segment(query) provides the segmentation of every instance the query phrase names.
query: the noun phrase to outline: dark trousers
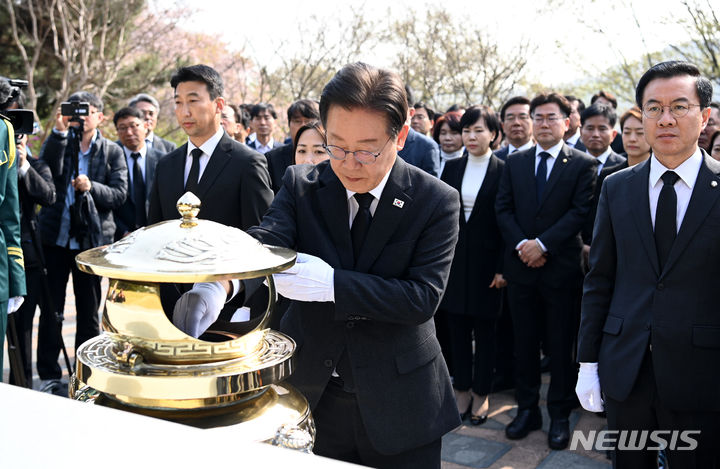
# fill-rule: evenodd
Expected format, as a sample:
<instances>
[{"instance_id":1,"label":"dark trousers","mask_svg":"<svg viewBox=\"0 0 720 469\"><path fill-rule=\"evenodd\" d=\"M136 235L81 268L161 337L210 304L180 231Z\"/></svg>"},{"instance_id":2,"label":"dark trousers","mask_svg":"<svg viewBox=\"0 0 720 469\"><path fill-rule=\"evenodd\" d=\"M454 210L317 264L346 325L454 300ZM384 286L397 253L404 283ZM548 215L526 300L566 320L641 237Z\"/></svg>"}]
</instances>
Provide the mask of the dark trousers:
<instances>
[{"instance_id":1,"label":"dark trousers","mask_svg":"<svg viewBox=\"0 0 720 469\"><path fill-rule=\"evenodd\" d=\"M39 267L27 267L25 273L27 294L22 305L15 314L16 328L17 328L18 348L21 358L25 377L28 387L32 387L32 342L33 322L36 309L42 300L43 291L42 276L42 272ZM10 384L17 384L15 376L11 368L9 380Z\"/></svg>"},{"instance_id":2,"label":"dark trousers","mask_svg":"<svg viewBox=\"0 0 720 469\"><path fill-rule=\"evenodd\" d=\"M700 430L700 435L693 433L690 437L697 440L699 446L693 451L684 451L679 448L687 448L688 444L678 438L678 450L665 449L670 469L680 468L684 469L693 468L702 469L720 468L720 454L717 447L720 442L720 412L682 412L671 410L663 403L658 394L654 375L651 352L647 351L632 391L625 401L617 401L605 395L605 405L609 430L667 430L671 431ZM613 454L613 466L618 469L634 469L657 468L657 450L615 450ZM659 445L648 438L647 444L655 447ZM669 443L671 436L666 433L661 436Z\"/></svg>"},{"instance_id":3,"label":"dark trousers","mask_svg":"<svg viewBox=\"0 0 720 469\"><path fill-rule=\"evenodd\" d=\"M451 352L454 359L455 372L453 387L460 391L466 391L472 388L475 393L481 396L488 395L491 391L495 346L495 330L496 320L475 317L470 315L448 314L451 343ZM473 336L475 341L475 349L473 354Z\"/></svg>"},{"instance_id":4,"label":"dark trousers","mask_svg":"<svg viewBox=\"0 0 720 469\"><path fill-rule=\"evenodd\" d=\"M72 276L76 310L76 325L75 350L83 343L99 334L99 323L98 312L100 304L101 290L100 277L84 273L79 270L75 262L75 257L80 251L57 246L48 246L43 246L47 269L51 299L55 309L62 312L64 308L66 287L71 272ZM37 367L40 379L59 379L63 375L57 360L61 349L60 332L61 327L57 322L52 311L48 311L42 308L39 322Z\"/></svg>"},{"instance_id":5,"label":"dark trousers","mask_svg":"<svg viewBox=\"0 0 720 469\"><path fill-rule=\"evenodd\" d=\"M393 455L380 454L374 449L367 435L358 406L355 394L343 391L342 386L331 381L326 388L324 393L313 412L317 433L313 452L318 455L344 461L373 467L399 469L405 468L412 469L440 469L441 439L424 446Z\"/></svg>"},{"instance_id":6,"label":"dark trousers","mask_svg":"<svg viewBox=\"0 0 720 469\"><path fill-rule=\"evenodd\" d=\"M507 288L509 304L514 326L514 339L516 363L516 396L520 410L536 408L539 401L540 377L540 344L542 340L550 357L550 366L551 380L547 398L547 408L552 419L562 419L567 418L575 403L576 368L572 360L573 335L575 331L573 317L575 306L575 288L554 288L530 286L509 283Z\"/></svg>"},{"instance_id":7,"label":"dark trousers","mask_svg":"<svg viewBox=\"0 0 720 469\"><path fill-rule=\"evenodd\" d=\"M514 343L512 318L509 309L507 297L507 288L502 288L502 304L500 316L496 325L496 339L494 373L494 381L501 385L507 385L511 384L514 388L515 361L514 356Z\"/></svg>"}]
</instances>

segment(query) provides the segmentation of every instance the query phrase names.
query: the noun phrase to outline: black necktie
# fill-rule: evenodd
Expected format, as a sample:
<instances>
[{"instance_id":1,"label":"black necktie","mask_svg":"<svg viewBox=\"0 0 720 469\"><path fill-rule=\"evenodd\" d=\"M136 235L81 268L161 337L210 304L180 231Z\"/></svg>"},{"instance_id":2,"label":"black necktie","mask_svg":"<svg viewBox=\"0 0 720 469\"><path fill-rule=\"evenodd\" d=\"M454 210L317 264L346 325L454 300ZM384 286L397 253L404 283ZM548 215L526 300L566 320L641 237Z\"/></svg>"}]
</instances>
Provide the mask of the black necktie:
<instances>
[{"instance_id":1,"label":"black necktie","mask_svg":"<svg viewBox=\"0 0 720 469\"><path fill-rule=\"evenodd\" d=\"M677 196L673 185L678 181L679 177L674 171L666 171L661 178L664 184L659 195L655 219L655 238L660 268L662 272L677 234L677 225L676 221L677 213Z\"/></svg>"},{"instance_id":2,"label":"black necktie","mask_svg":"<svg viewBox=\"0 0 720 469\"><path fill-rule=\"evenodd\" d=\"M541 159L537 167L536 176L536 183L537 199L538 203L540 202L542 197L543 193L547 180L547 158L551 156L548 152L542 152L538 155Z\"/></svg>"},{"instance_id":3,"label":"black necktie","mask_svg":"<svg viewBox=\"0 0 720 469\"><path fill-rule=\"evenodd\" d=\"M147 218L145 209L146 189L145 183L139 161L140 153L135 152L130 155L134 162L133 167L133 199L135 206L135 222L136 228L137 228L147 225Z\"/></svg>"},{"instance_id":4,"label":"black necktie","mask_svg":"<svg viewBox=\"0 0 720 469\"><path fill-rule=\"evenodd\" d=\"M186 182L185 189L186 193L188 190L197 196L198 194L199 179L200 165L200 158L203 154L203 151L198 148L196 148L191 151L191 154L193 159L190 171Z\"/></svg>"},{"instance_id":5,"label":"black necktie","mask_svg":"<svg viewBox=\"0 0 720 469\"><path fill-rule=\"evenodd\" d=\"M360 251L368 231L372 219L372 215L370 211L370 206L374 199L373 195L369 193L360 194L356 193L354 196L359 205L359 209L353 221L351 229L351 234L355 264L357 265Z\"/></svg>"}]
</instances>

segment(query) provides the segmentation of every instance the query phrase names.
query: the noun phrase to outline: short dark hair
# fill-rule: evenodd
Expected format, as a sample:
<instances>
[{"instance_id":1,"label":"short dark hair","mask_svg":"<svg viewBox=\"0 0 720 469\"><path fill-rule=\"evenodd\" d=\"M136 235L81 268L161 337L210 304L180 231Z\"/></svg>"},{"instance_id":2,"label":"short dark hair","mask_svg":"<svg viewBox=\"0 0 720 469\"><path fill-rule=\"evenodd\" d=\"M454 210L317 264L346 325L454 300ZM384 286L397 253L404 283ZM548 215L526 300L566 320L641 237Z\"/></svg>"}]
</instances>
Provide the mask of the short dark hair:
<instances>
[{"instance_id":1,"label":"short dark hair","mask_svg":"<svg viewBox=\"0 0 720 469\"><path fill-rule=\"evenodd\" d=\"M103 112L104 106L102 100L94 94L87 91L79 91L72 94L68 99L68 101L73 102L87 102L94 107L100 112Z\"/></svg>"},{"instance_id":2,"label":"short dark hair","mask_svg":"<svg viewBox=\"0 0 720 469\"><path fill-rule=\"evenodd\" d=\"M567 99L562 95L555 92L551 92L549 93L542 93L536 96L531 100L530 107L530 111L531 115L534 114L535 109L539 106L550 103L554 103L558 105L562 113L567 117L571 114L571 106Z\"/></svg>"},{"instance_id":3,"label":"short dark hair","mask_svg":"<svg viewBox=\"0 0 720 469\"><path fill-rule=\"evenodd\" d=\"M320 119L319 108L319 104L317 101L309 99L302 99L294 102L287 108L287 113L288 123L295 116L299 115L306 118L318 120Z\"/></svg>"},{"instance_id":4,"label":"short dark hair","mask_svg":"<svg viewBox=\"0 0 720 469\"><path fill-rule=\"evenodd\" d=\"M642 112L640 108L634 105L633 107L626 111L620 118L620 127L622 132L624 125L628 118L633 117L637 119L642 122Z\"/></svg>"},{"instance_id":5,"label":"short dark hair","mask_svg":"<svg viewBox=\"0 0 720 469\"><path fill-rule=\"evenodd\" d=\"M441 128L443 124L447 124L451 130L458 133L462 133L462 127L460 123L463 114L458 111L452 111L447 113L436 119L433 128L432 134L435 141L439 144L439 136Z\"/></svg>"},{"instance_id":6,"label":"short dark hair","mask_svg":"<svg viewBox=\"0 0 720 469\"><path fill-rule=\"evenodd\" d=\"M114 113L113 120L114 124L117 128L118 120L128 117L137 117L142 123L144 120L144 114L138 109L134 107L128 106L121 109Z\"/></svg>"},{"instance_id":7,"label":"short dark hair","mask_svg":"<svg viewBox=\"0 0 720 469\"><path fill-rule=\"evenodd\" d=\"M491 147L501 135L501 124L495 112L487 106L479 105L474 105L466 109L460 120L461 129L463 129L471 126L482 119L486 127L490 132L494 132L495 136L490 143Z\"/></svg>"},{"instance_id":8,"label":"short dark hair","mask_svg":"<svg viewBox=\"0 0 720 469\"><path fill-rule=\"evenodd\" d=\"M129 107L135 107L140 102L146 102L152 105L159 111L160 107L157 99L152 96L148 94L143 93L139 93L130 100L128 104Z\"/></svg>"},{"instance_id":9,"label":"short dark hair","mask_svg":"<svg viewBox=\"0 0 720 469\"><path fill-rule=\"evenodd\" d=\"M720 130L719 130L715 132L714 132L709 141L710 145L710 150L712 150L712 147L715 140L719 137L720 137Z\"/></svg>"},{"instance_id":10,"label":"short dark hair","mask_svg":"<svg viewBox=\"0 0 720 469\"><path fill-rule=\"evenodd\" d=\"M610 102L613 108L616 109L617 107L617 100L614 94L601 90L592 96L591 100L591 104L594 104L599 98L603 98Z\"/></svg>"},{"instance_id":11,"label":"short dark hair","mask_svg":"<svg viewBox=\"0 0 720 469\"><path fill-rule=\"evenodd\" d=\"M216 70L206 65L200 64L189 66L180 68L172 75L170 83L172 88L175 90L180 83L193 81L205 83L206 87L211 99L215 99L224 95L224 86L222 78Z\"/></svg>"},{"instance_id":12,"label":"short dark hair","mask_svg":"<svg viewBox=\"0 0 720 469\"><path fill-rule=\"evenodd\" d=\"M714 108L720 111L720 103L718 102L712 101L714 102L710 102L709 107Z\"/></svg>"},{"instance_id":13,"label":"short dark hair","mask_svg":"<svg viewBox=\"0 0 720 469\"><path fill-rule=\"evenodd\" d=\"M642 108L643 93L648 84L654 79L663 78L671 78L676 76L687 75L696 78L696 90L700 103L701 109L707 108L711 103L713 91L712 83L706 78L700 75L700 72L697 66L691 63L682 61L667 61L656 64L646 71L640 79L637 85L635 98L638 106Z\"/></svg>"},{"instance_id":14,"label":"short dark hair","mask_svg":"<svg viewBox=\"0 0 720 469\"><path fill-rule=\"evenodd\" d=\"M576 102L578 103L577 107L578 113L582 113L586 108L586 107L583 101L579 98L573 95L565 95L565 97L572 106L571 102Z\"/></svg>"},{"instance_id":15,"label":"short dark hair","mask_svg":"<svg viewBox=\"0 0 720 469\"><path fill-rule=\"evenodd\" d=\"M602 103L595 103L581 113L581 125L584 125L587 119L597 116L601 116L605 117L608 121L611 128L613 128L617 121L617 115L613 107L609 105Z\"/></svg>"},{"instance_id":16,"label":"short dark hair","mask_svg":"<svg viewBox=\"0 0 720 469\"><path fill-rule=\"evenodd\" d=\"M510 106L519 104L526 105L530 106L530 99L524 96L515 96L506 101L501 108L500 113L500 117L503 122L505 119L505 115L506 111Z\"/></svg>"},{"instance_id":17,"label":"short dark hair","mask_svg":"<svg viewBox=\"0 0 720 469\"><path fill-rule=\"evenodd\" d=\"M297 146L301 135L306 131L312 129L316 130L320 134L324 141L326 140L325 132L320 122L316 120L314 120L300 127L296 133L293 139L293 162L295 162L295 154L297 150Z\"/></svg>"},{"instance_id":18,"label":"short dark hair","mask_svg":"<svg viewBox=\"0 0 720 469\"><path fill-rule=\"evenodd\" d=\"M429 119L434 121L435 119L435 111L431 108L425 103L425 102L421 101L420 102L416 102L413 106L414 109L425 109Z\"/></svg>"},{"instance_id":19,"label":"short dark hair","mask_svg":"<svg viewBox=\"0 0 720 469\"><path fill-rule=\"evenodd\" d=\"M408 114L408 104L407 97L403 82L399 75L393 72L375 67L361 62L357 62L345 66L333 77L323 90L320 101L320 114L323 126L327 127L328 111L332 105L337 105L349 110L356 108L364 108L379 112L387 119L387 133L393 138L397 136L405 124Z\"/></svg>"},{"instance_id":20,"label":"short dark hair","mask_svg":"<svg viewBox=\"0 0 720 469\"><path fill-rule=\"evenodd\" d=\"M405 84L405 88L407 99L408 104L408 108L412 107L412 106L415 101L414 94L412 90L408 84Z\"/></svg>"},{"instance_id":21,"label":"short dark hair","mask_svg":"<svg viewBox=\"0 0 720 469\"><path fill-rule=\"evenodd\" d=\"M277 114L272 104L266 103L259 103L254 105L250 109L250 115L251 119L255 118L262 113L267 111L273 118L273 119L277 119Z\"/></svg>"}]
</instances>

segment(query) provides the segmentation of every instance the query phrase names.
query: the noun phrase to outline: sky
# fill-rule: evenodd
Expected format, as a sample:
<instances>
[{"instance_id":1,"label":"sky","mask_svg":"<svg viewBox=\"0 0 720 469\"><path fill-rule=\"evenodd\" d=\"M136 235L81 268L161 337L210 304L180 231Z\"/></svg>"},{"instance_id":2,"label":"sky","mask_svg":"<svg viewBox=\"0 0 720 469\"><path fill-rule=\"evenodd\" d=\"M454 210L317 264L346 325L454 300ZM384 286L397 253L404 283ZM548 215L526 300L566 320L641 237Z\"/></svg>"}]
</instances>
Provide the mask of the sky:
<instances>
[{"instance_id":1,"label":"sky","mask_svg":"<svg viewBox=\"0 0 720 469\"><path fill-rule=\"evenodd\" d=\"M538 48L529 59L528 79L550 86L582 80L590 74L620 61L619 51L627 57L640 57L645 49L652 51L663 49L671 42L683 38L684 31L678 23L668 22L666 18L681 18L686 13L679 0L479 0L443 0L442 7L464 23L482 28L503 47L511 47L524 39L531 38ZM416 15L421 18L430 6L442 3L404 0L333 1L329 0L242 0L206 0L188 4L195 12L181 24L183 28L207 32L214 31L233 48L242 49L255 60L272 67L274 52L281 41L291 48L296 37L298 23L310 23L312 15L329 23L349 14L351 6L364 12L369 18L381 20L394 16ZM389 67L392 62L392 50L382 45L358 58L379 66ZM593 28L601 28L603 33L593 32ZM634 24L633 10L639 25Z\"/></svg>"}]
</instances>

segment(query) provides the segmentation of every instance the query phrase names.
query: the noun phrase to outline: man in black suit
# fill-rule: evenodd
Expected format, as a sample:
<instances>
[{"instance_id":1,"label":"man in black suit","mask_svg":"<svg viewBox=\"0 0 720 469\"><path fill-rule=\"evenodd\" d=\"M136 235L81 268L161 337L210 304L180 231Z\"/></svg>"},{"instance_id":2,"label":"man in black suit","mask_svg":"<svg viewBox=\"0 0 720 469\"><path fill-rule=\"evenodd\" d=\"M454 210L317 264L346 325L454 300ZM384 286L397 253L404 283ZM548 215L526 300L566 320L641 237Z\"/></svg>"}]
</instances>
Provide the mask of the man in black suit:
<instances>
[{"instance_id":1,"label":"man in black suit","mask_svg":"<svg viewBox=\"0 0 720 469\"><path fill-rule=\"evenodd\" d=\"M501 109L500 114L504 134L507 141L508 145L494 152L495 156L505 161L509 155L518 151L523 151L531 148L533 144L532 137L533 130L532 121L530 114L530 101L527 97L521 96L517 96L510 99L504 103Z\"/></svg>"},{"instance_id":2,"label":"man in black suit","mask_svg":"<svg viewBox=\"0 0 720 469\"><path fill-rule=\"evenodd\" d=\"M682 451L672 445L666 451L670 467L695 468L720 467L717 446L720 436L720 374L716 373L720 356L720 317L716 290L711 283L720 273L720 252L718 248L718 227L720 223L720 164L698 147L698 137L709 117L712 86L693 64L672 61L654 65L641 78L636 89L636 101L643 111L644 134L653 151L649 160L608 176L602 188L590 256L590 271L585 279L578 353L580 369L576 391L583 407L596 412L603 409L602 390L610 430L665 430L669 441L674 430L701 430L690 437L699 444L694 451ZM657 451L614 451L614 465L618 468L657 468ZM657 446L650 440L644 440L647 446Z\"/></svg>"},{"instance_id":3,"label":"man in black suit","mask_svg":"<svg viewBox=\"0 0 720 469\"><path fill-rule=\"evenodd\" d=\"M220 75L213 69L205 65L195 65L181 68L171 77L171 85L175 92L175 112L178 122L188 136L188 142L162 158L157 164L155 180L152 186L148 216L148 225L165 220L180 218L175 203L187 190L193 193L203 202L198 217L210 220L245 230L259 223L273 198L266 162L264 156L231 139L221 126L221 112L225 105L223 95L224 87ZM170 314L180 291L169 286L161 290L165 311ZM237 304L230 304L225 311L229 315L242 304L242 299L238 298ZM191 292L197 291L195 286Z\"/></svg>"},{"instance_id":4,"label":"man in black suit","mask_svg":"<svg viewBox=\"0 0 720 469\"><path fill-rule=\"evenodd\" d=\"M571 108L571 112L569 116L569 124L568 129L565 133L563 138L567 146L575 149L579 151L584 152L586 148L580 134L581 118L581 114L585 109L585 105L582 100L572 95L566 95L565 97L570 104Z\"/></svg>"},{"instance_id":5,"label":"man in black suit","mask_svg":"<svg viewBox=\"0 0 720 469\"><path fill-rule=\"evenodd\" d=\"M570 104L562 95L552 93L538 95L531 101L530 108L534 126L535 147L512 155L507 160L496 200L497 219L506 245L504 276L508 282L507 295L514 325L518 415L506 429L507 438L518 439L541 427L541 416L538 406L540 382L540 340L550 356L551 381L547 399L551 423L548 439L550 448L561 449L567 446L569 439L569 414L574 404L575 369L572 360L572 348L575 332L573 317L577 289L582 280L581 259L582 242L580 232L591 206L597 172L595 159L564 144L563 137L569 125Z\"/></svg>"},{"instance_id":6,"label":"man in black suit","mask_svg":"<svg viewBox=\"0 0 720 469\"><path fill-rule=\"evenodd\" d=\"M438 178L439 174L440 158L438 145L431 138L416 131L410 127L403 147L397 155L410 164L417 167ZM413 99L411 89L406 85L405 89L408 97L408 126L416 111L412 105Z\"/></svg>"},{"instance_id":7,"label":"man in black suit","mask_svg":"<svg viewBox=\"0 0 720 469\"><path fill-rule=\"evenodd\" d=\"M316 101L308 99L304 99L293 102L289 107L287 113L290 137L290 143L276 147L266 153L265 155L268 165L268 169L272 183L272 189L276 195L282 185L282 179L288 166L294 164L294 142L297 131L303 126L311 122L320 120L318 105Z\"/></svg>"},{"instance_id":8,"label":"man in black suit","mask_svg":"<svg viewBox=\"0 0 720 469\"><path fill-rule=\"evenodd\" d=\"M440 468L441 437L460 423L448 374L431 320L445 289L458 232L459 198L456 190L396 157L407 134L407 101L401 79L396 74L357 62L342 68L323 90L319 110L328 135L327 150L332 159L316 165L293 165L285 175L284 184L260 225L248 232L265 243L293 248L299 252L297 265L274 277L280 293L293 300L281 328L297 341L296 368L289 380L308 398L317 427L316 454L377 467L418 468Z\"/></svg>"},{"instance_id":9,"label":"man in black suit","mask_svg":"<svg viewBox=\"0 0 720 469\"><path fill-rule=\"evenodd\" d=\"M614 129L617 118L615 111L611 106L600 103L596 103L585 109L581 115L581 136L586 148L586 153L596 158L598 162L598 177L604 168L610 168L626 162L626 158L612 151L610 145L618 132ZM584 260L587 261L592 234L592 229L595 217L600 188L596 185L593 207L588 216L583 231L584 251Z\"/></svg>"},{"instance_id":10,"label":"man in black suit","mask_svg":"<svg viewBox=\"0 0 720 469\"><path fill-rule=\"evenodd\" d=\"M282 144L274 140L273 134L276 126L277 114L272 104L266 103L254 104L250 109L250 115L251 119L250 124L253 130L253 134L246 139L246 145L260 153L264 154L276 147Z\"/></svg>"},{"instance_id":11,"label":"man in black suit","mask_svg":"<svg viewBox=\"0 0 720 469\"><path fill-rule=\"evenodd\" d=\"M97 128L103 119L103 103L98 97L88 92L77 92L70 96L69 101L89 103L89 114L80 118L83 122L83 131L79 137L77 155L73 139L69 134L69 127L78 124L69 122L70 117L62 116L58 112L54 129L43 145L40 156L47 164L51 171L56 192L56 202L52 205L41 209L39 216L41 235L49 285L53 305L62 311L69 275L72 274L77 316L75 348L99 334L98 312L101 301L100 277L82 272L76 267L75 256L83 250L111 243L114 237L115 225L112 210L119 207L125 201L127 190L127 168L121 147L103 137ZM60 380L62 373L57 361L61 347L59 326L51 311L43 311L40 318L38 337L38 372L41 380L49 381ZM78 225L73 223L71 212L81 197L94 207L96 216L87 216L90 226L86 233L77 229ZM74 173L73 158L78 162L78 175Z\"/></svg>"},{"instance_id":12,"label":"man in black suit","mask_svg":"<svg viewBox=\"0 0 720 469\"><path fill-rule=\"evenodd\" d=\"M128 195L123 205L114 210L116 225L115 240L117 241L131 232L139 228L147 225L147 214L150 196L150 189L154 180L156 166L162 154L154 148L148 148L145 138L148 131L148 125L144 118L143 113L137 108L127 107L121 109L114 114L113 119L119 139L118 144L122 147L128 169Z\"/></svg>"},{"instance_id":13,"label":"man in black suit","mask_svg":"<svg viewBox=\"0 0 720 469\"><path fill-rule=\"evenodd\" d=\"M146 144L149 149L153 149L161 155L167 154L177 148L176 144L168 140L161 138L153 133L157 125L160 108L158 101L154 97L144 93L140 93L129 102L128 106L137 108L143 113L145 121L148 123L148 132L146 136Z\"/></svg>"}]
</instances>

